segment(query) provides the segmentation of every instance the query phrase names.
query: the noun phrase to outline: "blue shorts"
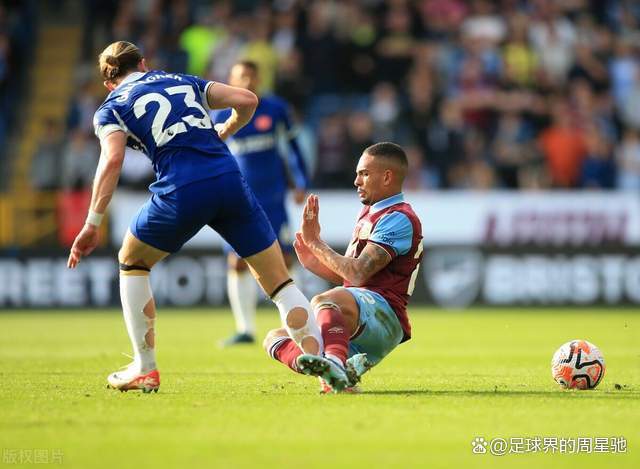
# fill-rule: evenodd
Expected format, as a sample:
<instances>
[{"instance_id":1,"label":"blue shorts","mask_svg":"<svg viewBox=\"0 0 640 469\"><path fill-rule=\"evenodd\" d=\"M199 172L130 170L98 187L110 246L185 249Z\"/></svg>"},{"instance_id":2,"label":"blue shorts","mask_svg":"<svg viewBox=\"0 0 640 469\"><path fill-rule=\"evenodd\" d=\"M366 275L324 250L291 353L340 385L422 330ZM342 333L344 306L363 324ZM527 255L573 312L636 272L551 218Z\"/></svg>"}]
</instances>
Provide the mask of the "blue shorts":
<instances>
[{"instance_id":1,"label":"blue shorts","mask_svg":"<svg viewBox=\"0 0 640 469\"><path fill-rule=\"evenodd\" d=\"M179 188L169 193L161 195L154 194L141 208L132 221L130 228L133 235L143 242L163 251L171 253L176 252L205 225L210 226L224 238L242 258L259 253L275 242L276 237L269 220L246 183L240 172L230 172L208 179L197 181Z\"/></svg>"},{"instance_id":2,"label":"blue shorts","mask_svg":"<svg viewBox=\"0 0 640 469\"><path fill-rule=\"evenodd\" d=\"M394 311L382 295L366 289L353 287L345 288L353 295L359 308L359 328L350 341L349 356L365 352L369 361L374 365L378 363L402 341L404 335L402 327Z\"/></svg>"},{"instance_id":3,"label":"blue shorts","mask_svg":"<svg viewBox=\"0 0 640 469\"><path fill-rule=\"evenodd\" d=\"M268 206L261 202L262 207L275 233L283 252L288 253L293 252L293 241L285 205L283 199L282 204ZM225 243L223 249L225 253L233 252L235 251L230 244ZM256 198L260 201L259 197Z\"/></svg>"}]
</instances>

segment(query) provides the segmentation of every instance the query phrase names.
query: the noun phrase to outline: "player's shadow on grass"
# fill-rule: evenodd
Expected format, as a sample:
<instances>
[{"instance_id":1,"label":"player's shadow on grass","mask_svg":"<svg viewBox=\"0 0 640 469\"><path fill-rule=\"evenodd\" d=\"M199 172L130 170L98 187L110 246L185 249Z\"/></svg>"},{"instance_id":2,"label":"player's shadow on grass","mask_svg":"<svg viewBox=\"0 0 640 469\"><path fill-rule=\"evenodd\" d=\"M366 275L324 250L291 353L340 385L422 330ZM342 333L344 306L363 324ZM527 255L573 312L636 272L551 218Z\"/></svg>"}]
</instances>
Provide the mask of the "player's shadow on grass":
<instances>
[{"instance_id":1,"label":"player's shadow on grass","mask_svg":"<svg viewBox=\"0 0 640 469\"><path fill-rule=\"evenodd\" d=\"M369 390L360 392L363 395L369 395L410 396L414 395L435 396L458 396L462 397L479 396L533 396L555 398L565 398L579 395L582 398L640 398L640 391L632 390L619 391L615 390L573 391L554 390L542 391L518 390L454 390L439 390L417 389L412 389L408 390Z\"/></svg>"}]
</instances>

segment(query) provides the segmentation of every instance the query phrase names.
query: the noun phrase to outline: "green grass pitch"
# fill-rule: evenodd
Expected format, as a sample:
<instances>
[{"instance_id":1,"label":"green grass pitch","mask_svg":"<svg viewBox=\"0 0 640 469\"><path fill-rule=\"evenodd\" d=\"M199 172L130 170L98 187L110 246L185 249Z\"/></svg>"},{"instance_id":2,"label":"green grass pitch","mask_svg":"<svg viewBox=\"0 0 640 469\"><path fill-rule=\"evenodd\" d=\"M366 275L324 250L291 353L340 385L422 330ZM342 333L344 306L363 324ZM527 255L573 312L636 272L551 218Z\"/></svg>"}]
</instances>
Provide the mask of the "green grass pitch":
<instances>
[{"instance_id":1,"label":"green grass pitch","mask_svg":"<svg viewBox=\"0 0 640 469\"><path fill-rule=\"evenodd\" d=\"M8 312L0 314L0 448L3 467L44 466L45 456L50 466L85 468L322 467L452 467L640 467L640 314L637 310L481 309L457 312L412 308L414 339L402 345L364 379L362 395L318 395L316 380L295 374L267 357L258 345L222 350L216 344L232 331L231 314L221 310L160 310L157 326L157 345L162 384L159 394L123 393L105 389L105 376L128 361L120 352L131 352L119 311ZM625 437L628 442L627 454L472 454L472 439L482 436L486 439L528 437ZM550 379L550 358L559 345L574 338L588 339L600 347L608 364L605 379L595 391L563 391ZM279 322L274 308L260 313L258 327L263 332Z\"/></svg>"}]
</instances>

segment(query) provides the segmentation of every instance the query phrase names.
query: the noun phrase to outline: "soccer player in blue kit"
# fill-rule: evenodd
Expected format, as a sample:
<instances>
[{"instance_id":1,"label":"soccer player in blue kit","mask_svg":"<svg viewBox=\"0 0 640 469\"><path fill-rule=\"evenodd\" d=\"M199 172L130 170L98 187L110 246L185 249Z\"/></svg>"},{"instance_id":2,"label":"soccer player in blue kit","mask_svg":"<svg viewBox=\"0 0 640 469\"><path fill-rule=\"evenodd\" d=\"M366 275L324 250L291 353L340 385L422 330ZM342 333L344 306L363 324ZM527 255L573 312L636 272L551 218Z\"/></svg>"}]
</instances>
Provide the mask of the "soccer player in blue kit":
<instances>
[{"instance_id":1,"label":"soccer player in blue kit","mask_svg":"<svg viewBox=\"0 0 640 469\"><path fill-rule=\"evenodd\" d=\"M308 183L306 167L293 131L285 102L273 95L262 95L252 119L226 142L237 160L242 173L264 210L277 236L284 254L287 267L291 269L294 259L291 234L285 204L287 190L292 187L295 203L303 204ZM255 342L255 315L258 300L256 284L243 259L227 244L225 248L228 260L227 291L236 324L236 334L225 341L224 346ZM245 60L235 64L230 71L229 84L257 93L260 83L258 66L254 61ZM226 109L215 113L216 126L224 124L230 116L232 110ZM282 155L279 147L282 140L286 143L287 155Z\"/></svg>"},{"instance_id":2,"label":"soccer player in blue kit","mask_svg":"<svg viewBox=\"0 0 640 469\"><path fill-rule=\"evenodd\" d=\"M224 141L249 122L257 105L257 97L250 91L187 75L148 70L140 49L125 40L109 44L99 57L100 72L110 93L95 113L94 126L101 145L101 155L94 182L89 212L84 226L74 241L68 260L68 267L75 268L83 256L89 255L98 243L98 229L117 184L127 144L141 150L151 159L157 179L150 187L152 194L133 219L118 255L120 267L120 292L124 318L134 353L133 362L127 367L108 376L109 387L121 390L140 389L146 392L157 391L161 382L155 356L155 307L149 280L150 269L159 261L176 251L206 224L217 231L247 263L257 281L277 306L283 323L301 349L310 354L321 354L323 345L320 333L308 301L291 280L271 224L241 174ZM219 130L215 132L207 110L231 108L231 114Z\"/></svg>"}]
</instances>

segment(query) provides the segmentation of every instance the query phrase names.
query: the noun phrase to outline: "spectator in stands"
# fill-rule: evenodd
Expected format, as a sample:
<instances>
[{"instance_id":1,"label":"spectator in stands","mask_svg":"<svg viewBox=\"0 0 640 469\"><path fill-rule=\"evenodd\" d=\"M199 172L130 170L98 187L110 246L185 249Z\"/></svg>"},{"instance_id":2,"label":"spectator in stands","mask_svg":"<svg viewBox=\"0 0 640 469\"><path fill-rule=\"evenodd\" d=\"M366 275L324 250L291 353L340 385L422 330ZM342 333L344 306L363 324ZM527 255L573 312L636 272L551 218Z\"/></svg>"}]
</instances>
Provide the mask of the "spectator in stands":
<instances>
[{"instance_id":1,"label":"spectator in stands","mask_svg":"<svg viewBox=\"0 0 640 469\"><path fill-rule=\"evenodd\" d=\"M472 129L464 133L464 166L459 166L464 169L464 173L456 174L456 183L459 188L464 188L476 190L486 190L495 187L495 176L493 168L489 164L489 159L487 149L487 143L485 135L478 130Z\"/></svg>"},{"instance_id":2,"label":"spectator in stands","mask_svg":"<svg viewBox=\"0 0 640 469\"><path fill-rule=\"evenodd\" d=\"M373 123L369 114L365 112L361 111L351 113L347 120L347 131L348 149L347 154L354 171L358 160L364 149L372 145L376 140Z\"/></svg>"},{"instance_id":3,"label":"spectator in stands","mask_svg":"<svg viewBox=\"0 0 640 469\"><path fill-rule=\"evenodd\" d=\"M579 127L586 127L590 125L595 118L597 101L595 95L589 82L583 78L578 78L569 83L568 88L568 101L571 112L572 119L575 125Z\"/></svg>"},{"instance_id":4,"label":"spectator in stands","mask_svg":"<svg viewBox=\"0 0 640 469\"><path fill-rule=\"evenodd\" d=\"M495 103L495 99L498 86L499 60L494 50L488 55L483 53L469 40L466 51L462 55L458 70L458 74L455 78L456 87L450 91L457 97L462 109L465 125L488 132L491 124L492 114L491 108Z\"/></svg>"},{"instance_id":5,"label":"spectator in stands","mask_svg":"<svg viewBox=\"0 0 640 469\"><path fill-rule=\"evenodd\" d=\"M575 49L575 62L569 71L568 75L570 80L582 79L588 82L592 89L599 91L603 91L607 89L608 85L608 74L606 66L595 54L590 44L584 43L579 43Z\"/></svg>"},{"instance_id":6,"label":"spectator in stands","mask_svg":"<svg viewBox=\"0 0 640 469\"><path fill-rule=\"evenodd\" d=\"M430 174L424 171L424 156L418 146L414 145L409 145L405 147L405 152L407 156L408 164L408 170L403 187L408 190L416 190L434 187L434 181L429 178Z\"/></svg>"},{"instance_id":7,"label":"spectator in stands","mask_svg":"<svg viewBox=\"0 0 640 469\"><path fill-rule=\"evenodd\" d=\"M625 105L640 79L640 65L633 53L633 46L628 39L620 38L616 40L615 49L615 55L611 60L609 66L609 70L611 85L611 91L619 109L624 109Z\"/></svg>"},{"instance_id":8,"label":"spectator in stands","mask_svg":"<svg viewBox=\"0 0 640 469\"><path fill-rule=\"evenodd\" d=\"M529 33L530 38L537 55L540 59L540 65L544 73L547 83L552 86L562 85L573 62L576 37L575 27L569 20L560 14L557 3L552 0L540 0L536 2L537 16L531 25Z\"/></svg>"},{"instance_id":9,"label":"spectator in stands","mask_svg":"<svg viewBox=\"0 0 640 469\"><path fill-rule=\"evenodd\" d=\"M377 32L374 19L371 13L353 3L348 7L347 14L343 20L344 36L340 45L342 85L346 92L360 96L365 95L370 92L378 78L377 70L378 64L375 49L377 37Z\"/></svg>"},{"instance_id":10,"label":"spectator in stands","mask_svg":"<svg viewBox=\"0 0 640 469\"><path fill-rule=\"evenodd\" d=\"M208 15L203 15L196 18L197 22L184 29L180 35L180 45L187 53L189 58L188 63L188 73L199 76L205 76L213 52L227 35L226 25L231 21L232 7L230 0L228 0L214 2Z\"/></svg>"},{"instance_id":11,"label":"spectator in stands","mask_svg":"<svg viewBox=\"0 0 640 469\"><path fill-rule=\"evenodd\" d=\"M341 84L339 78L339 43L332 28L334 20L331 5L327 2L316 1L311 3L302 17L304 27L297 44L301 53L302 65L302 71L307 80L307 91L311 94L306 111L306 118L314 129L322 117L330 115L340 111L343 104L338 94Z\"/></svg>"},{"instance_id":12,"label":"spectator in stands","mask_svg":"<svg viewBox=\"0 0 640 469\"><path fill-rule=\"evenodd\" d=\"M74 95L70 104L67 119L67 129L70 131L80 130L86 133L93 133L93 116L99 104L99 103L91 83L87 81L79 86L76 94Z\"/></svg>"},{"instance_id":13,"label":"spectator in stands","mask_svg":"<svg viewBox=\"0 0 640 469\"><path fill-rule=\"evenodd\" d=\"M509 27L508 38L502 50L503 75L508 77L509 81L517 86L526 87L532 86L535 82L537 74L539 60L535 52L527 40L528 20L527 16L523 14L516 14L511 17L509 21Z\"/></svg>"},{"instance_id":14,"label":"spectator in stands","mask_svg":"<svg viewBox=\"0 0 640 469\"><path fill-rule=\"evenodd\" d=\"M99 149L92 134L79 130L74 130L70 135L69 142L63 151L62 162L62 187L67 190L86 190L90 188L95 174L99 158Z\"/></svg>"},{"instance_id":15,"label":"spectator in stands","mask_svg":"<svg viewBox=\"0 0 640 469\"><path fill-rule=\"evenodd\" d=\"M463 0L423 0L417 4L422 27L424 39L446 43L448 39L455 36L460 29L460 26L468 12L467 3Z\"/></svg>"},{"instance_id":16,"label":"spectator in stands","mask_svg":"<svg viewBox=\"0 0 640 469\"><path fill-rule=\"evenodd\" d=\"M381 33L375 45L375 51L377 55L379 80L393 82L406 75L412 64L415 42L415 30L413 22L416 16L409 2L388 2L385 6L386 10L381 19L382 24Z\"/></svg>"},{"instance_id":17,"label":"spectator in stands","mask_svg":"<svg viewBox=\"0 0 640 469\"><path fill-rule=\"evenodd\" d=\"M624 132L622 141L617 148L615 153L615 157L618 168L617 179L617 187L624 190L640 191L640 138L638 130L633 128L627 128Z\"/></svg>"},{"instance_id":18,"label":"spectator in stands","mask_svg":"<svg viewBox=\"0 0 640 469\"><path fill-rule=\"evenodd\" d=\"M611 146L595 123L585 129L584 137L586 149L585 157L582 163L580 179L580 186L589 189L610 189L614 187L615 183L616 170L613 158Z\"/></svg>"},{"instance_id":19,"label":"spectator in stands","mask_svg":"<svg viewBox=\"0 0 640 469\"><path fill-rule=\"evenodd\" d=\"M36 151L31 162L30 175L31 184L34 189L41 191L57 190L60 187L61 179L62 144L62 134L59 123L52 119L46 119L42 125L42 137L38 143Z\"/></svg>"},{"instance_id":20,"label":"spectator in stands","mask_svg":"<svg viewBox=\"0 0 640 469\"><path fill-rule=\"evenodd\" d=\"M323 118L320 122L317 133L317 152L319 159L314 180L316 186L327 188L347 188L352 186L353 180L354 170L347 156L349 148L349 144L345 130L345 126L344 117L339 114L335 114Z\"/></svg>"},{"instance_id":21,"label":"spectator in stands","mask_svg":"<svg viewBox=\"0 0 640 469\"><path fill-rule=\"evenodd\" d=\"M0 30L0 143L3 143L8 124L4 110L8 107L5 102L6 88L5 83L9 74L9 37ZM0 150L0 158L2 155L2 150Z\"/></svg>"},{"instance_id":22,"label":"spectator in stands","mask_svg":"<svg viewBox=\"0 0 640 469\"><path fill-rule=\"evenodd\" d=\"M242 58L254 61L259 67L261 80L260 82L260 93L272 93L274 89L275 75L278 64L278 52L270 40L271 33L270 29L272 20L269 10L261 9L262 13L251 18L251 26L248 33L248 40L241 54Z\"/></svg>"},{"instance_id":23,"label":"spectator in stands","mask_svg":"<svg viewBox=\"0 0 640 469\"><path fill-rule=\"evenodd\" d=\"M469 61L477 60L480 67L480 80L483 86L492 86L498 81L502 67L502 62L498 46L504 39L506 35L506 24L500 15L495 15L493 3L486 0L475 0L471 2L472 10L470 16L462 23L461 39L463 63Z\"/></svg>"},{"instance_id":24,"label":"spectator in stands","mask_svg":"<svg viewBox=\"0 0 640 469\"><path fill-rule=\"evenodd\" d=\"M521 174L523 167L528 166L534 157L533 143L533 129L517 112L508 112L501 115L498 124L496 133L491 148L491 154L496 170L498 180L503 188L516 189L520 186Z\"/></svg>"},{"instance_id":25,"label":"spectator in stands","mask_svg":"<svg viewBox=\"0 0 640 469\"><path fill-rule=\"evenodd\" d=\"M442 99L438 105L436 115L426 123L426 127L421 132L417 127L415 133L417 138L416 142L420 145L425 156L425 163L436 182L436 187L443 188L452 188L458 186L464 171L464 137L465 131L464 124L459 103L449 99Z\"/></svg>"},{"instance_id":26,"label":"spectator in stands","mask_svg":"<svg viewBox=\"0 0 640 469\"><path fill-rule=\"evenodd\" d=\"M9 37L0 30L0 87L2 86L3 82L7 79L9 67Z\"/></svg>"},{"instance_id":27,"label":"spectator in stands","mask_svg":"<svg viewBox=\"0 0 640 469\"><path fill-rule=\"evenodd\" d=\"M618 88L618 110L621 118L625 125L633 127L637 129L640 128L640 63L634 55L627 60L620 61L615 68L616 72L613 77Z\"/></svg>"},{"instance_id":28,"label":"spectator in stands","mask_svg":"<svg viewBox=\"0 0 640 469\"><path fill-rule=\"evenodd\" d=\"M187 73L189 56L181 47L179 43L179 37L175 34L170 34L161 40L161 46L158 52L158 69L179 73Z\"/></svg>"},{"instance_id":29,"label":"spectator in stands","mask_svg":"<svg viewBox=\"0 0 640 469\"><path fill-rule=\"evenodd\" d=\"M374 127L374 132L378 141L390 141L395 139L398 128L400 113L400 105L398 92L396 88L393 84L386 82L379 82L372 91L371 97L370 112Z\"/></svg>"},{"instance_id":30,"label":"spectator in stands","mask_svg":"<svg viewBox=\"0 0 640 469\"><path fill-rule=\"evenodd\" d=\"M583 133L573 122L571 111L566 100L556 96L552 111L552 124L542 132L539 138L539 144L546 160L553 187L568 188L576 187L579 181L580 169L586 153L586 148Z\"/></svg>"},{"instance_id":31,"label":"spectator in stands","mask_svg":"<svg viewBox=\"0 0 640 469\"><path fill-rule=\"evenodd\" d=\"M471 12L462 23L461 32L463 36L480 44L479 49L491 49L503 41L507 33L507 27L502 15L496 14L494 2L486 0L471 0Z\"/></svg>"},{"instance_id":32,"label":"spectator in stands","mask_svg":"<svg viewBox=\"0 0 640 469\"><path fill-rule=\"evenodd\" d=\"M286 57L295 52L296 36L296 13L294 9L285 9L274 12L275 18L274 16L275 29L273 34L272 43L277 53L280 58Z\"/></svg>"},{"instance_id":33,"label":"spectator in stands","mask_svg":"<svg viewBox=\"0 0 640 469\"><path fill-rule=\"evenodd\" d=\"M303 60L299 51L295 50L279 60L275 86L275 94L282 97L296 109L301 110L304 106L308 94L306 81L302 72L302 62ZM305 115L305 123L310 124L310 119Z\"/></svg>"},{"instance_id":34,"label":"spectator in stands","mask_svg":"<svg viewBox=\"0 0 640 469\"><path fill-rule=\"evenodd\" d=\"M227 80L230 69L237 61L241 57L247 42L247 38L246 33L251 26L251 19L245 15L240 16L232 16L226 25L226 32L216 43L216 45L210 57L207 76L212 80L224 82Z\"/></svg>"}]
</instances>

